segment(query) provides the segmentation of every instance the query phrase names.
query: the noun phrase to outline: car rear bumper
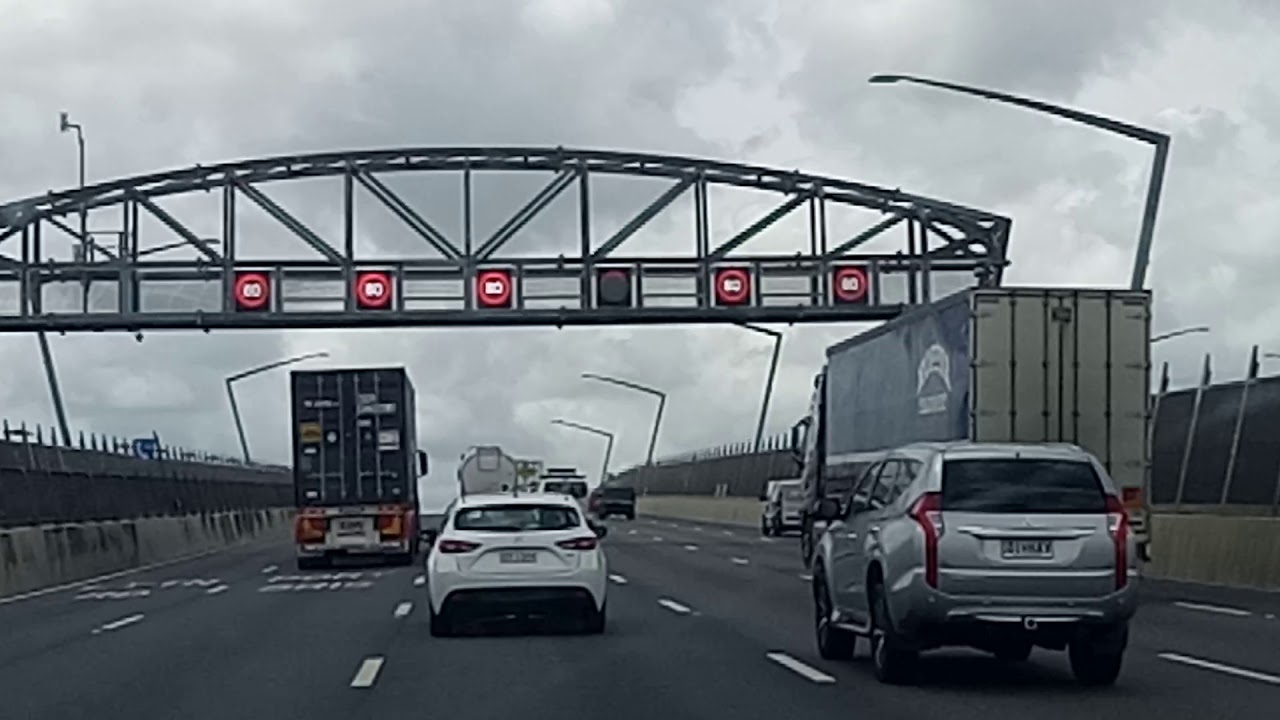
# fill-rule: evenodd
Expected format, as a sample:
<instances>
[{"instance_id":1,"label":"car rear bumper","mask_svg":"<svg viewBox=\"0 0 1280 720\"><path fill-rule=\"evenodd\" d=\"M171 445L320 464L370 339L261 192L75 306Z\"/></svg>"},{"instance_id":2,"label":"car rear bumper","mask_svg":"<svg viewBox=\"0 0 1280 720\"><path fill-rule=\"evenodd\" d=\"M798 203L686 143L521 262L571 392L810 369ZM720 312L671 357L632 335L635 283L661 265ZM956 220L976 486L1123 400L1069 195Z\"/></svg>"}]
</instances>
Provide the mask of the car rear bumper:
<instances>
[{"instance_id":1,"label":"car rear bumper","mask_svg":"<svg viewBox=\"0 0 1280 720\"><path fill-rule=\"evenodd\" d=\"M342 556L369 556L400 555L411 552L411 544L409 540L401 539L370 543L344 545L330 544L309 544L296 546L296 555L300 558L312 558Z\"/></svg>"},{"instance_id":2,"label":"car rear bumper","mask_svg":"<svg viewBox=\"0 0 1280 720\"><path fill-rule=\"evenodd\" d=\"M599 507L598 514L605 514L630 515L635 514L635 505L631 504L613 504L605 503Z\"/></svg>"},{"instance_id":3,"label":"car rear bumper","mask_svg":"<svg viewBox=\"0 0 1280 720\"><path fill-rule=\"evenodd\" d=\"M600 609L601 605L592 591L584 586L555 585L551 586L468 588L456 589L446 595L436 612L448 615L451 622L462 623L500 619L559 618L579 616L589 611Z\"/></svg>"},{"instance_id":4,"label":"car rear bumper","mask_svg":"<svg viewBox=\"0 0 1280 720\"><path fill-rule=\"evenodd\" d=\"M1125 588L1105 595L1076 597L1020 596L1015 597L950 595L926 586L921 575L917 574L889 590L890 609L896 627L910 634L947 635L952 630L981 632L1007 630L1052 632L1055 628L1066 631L1081 625L1113 625L1126 622L1136 614L1138 603L1138 578L1132 574Z\"/></svg>"},{"instance_id":5,"label":"car rear bumper","mask_svg":"<svg viewBox=\"0 0 1280 720\"><path fill-rule=\"evenodd\" d=\"M453 565L448 558L433 558L428 561L427 585L431 607L438 612L446 603L453 602L453 597L486 599L490 593L499 598L514 598L508 602L516 602L528 590L531 603L541 602L538 598L542 594L561 592L573 595L579 590L585 590L597 609L604 605L607 589L607 573L603 562L586 564L573 571L555 574L501 575L474 575L450 570Z\"/></svg>"}]
</instances>

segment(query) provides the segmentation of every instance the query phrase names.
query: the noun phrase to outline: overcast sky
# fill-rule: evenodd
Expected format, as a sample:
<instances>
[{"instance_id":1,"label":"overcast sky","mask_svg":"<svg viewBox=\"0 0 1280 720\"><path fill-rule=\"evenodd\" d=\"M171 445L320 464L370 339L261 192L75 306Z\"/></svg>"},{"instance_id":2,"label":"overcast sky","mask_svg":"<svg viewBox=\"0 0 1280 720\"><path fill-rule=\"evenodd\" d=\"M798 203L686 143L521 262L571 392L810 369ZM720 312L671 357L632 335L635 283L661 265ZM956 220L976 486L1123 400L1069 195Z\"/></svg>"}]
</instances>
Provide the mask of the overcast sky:
<instances>
[{"instance_id":1,"label":"overcast sky","mask_svg":"<svg viewBox=\"0 0 1280 720\"><path fill-rule=\"evenodd\" d=\"M1211 351L1220 377L1240 376L1250 344L1280 351L1280 315L1271 278L1280 268L1280 212L1275 169L1280 158L1280 96L1271 69L1280 65L1275 3L1132 0L967 0L640 0L332 1L0 0L0 202L74 184L75 140L57 131L58 111L67 110L86 130L89 181L261 155L382 146L522 144L643 150L769 164L867 181L988 209L1014 218L1010 283L1111 285L1128 283L1151 151L1138 143L1019 110L921 88L868 86L864 78L879 72L909 72L1030 95L1162 129L1175 137L1149 281L1157 295L1155 331L1208 323L1214 331L1159 344L1154 359L1171 363L1176 384L1194 382L1201 354ZM236 442L221 382L229 373L299 352L327 350L338 364L404 364L419 387L420 438L437 462L426 487L434 499L452 492L453 460L469 445L499 443L512 453L596 471L603 441L548 425L556 416L616 431L615 469L643 460L653 409L651 398L578 379L582 371L609 373L660 387L670 394L659 455L751 437L770 340L735 328L646 328L179 334L51 337L73 427L133 436L156 430L169 442L234 454ZM800 415L825 345L861 327L789 329L769 430L781 433ZM2 414L15 421L50 423L52 414L34 337L0 337ZM259 459L285 460L289 439L286 373L260 375L239 385L252 447ZM263 189L321 232L337 232L337 184L311 181ZM495 229L544 179L501 176L477 180L477 231ZM449 233L459 228L457 179L412 176L391 181ZM662 187L633 182L597 189L596 235L606 236ZM424 255L428 250L385 216L362 214L359 246L369 257ZM627 246L656 254L691 245L692 213L680 202ZM522 254L565 250L574 205L571 195L510 246ZM305 257L305 249L270 223L244 212L241 247L253 257ZM769 207L770 197L713 194L713 233L724 239ZM217 233L216 196L163 203L203 235ZM877 219L850 215L832 222L851 234ZM760 239L758 250L792 249L784 232ZM143 227L152 244L171 240L155 223ZM180 292L150 300L178 307L191 299ZM898 236L875 247L897 250Z\"/></svg>"}]
</instances>

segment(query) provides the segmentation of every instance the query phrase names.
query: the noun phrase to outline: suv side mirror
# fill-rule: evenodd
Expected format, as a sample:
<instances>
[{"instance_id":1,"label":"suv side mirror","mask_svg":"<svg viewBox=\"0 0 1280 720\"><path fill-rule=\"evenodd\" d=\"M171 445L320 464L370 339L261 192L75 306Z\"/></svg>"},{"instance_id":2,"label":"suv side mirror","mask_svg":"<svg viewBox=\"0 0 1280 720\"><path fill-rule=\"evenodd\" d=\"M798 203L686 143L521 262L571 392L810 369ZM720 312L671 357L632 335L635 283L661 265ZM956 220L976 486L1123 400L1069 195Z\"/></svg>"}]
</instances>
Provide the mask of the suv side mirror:
<instances>
[{"instance_id":1,"label":"suv side mirror","mask_svg":"<svg viewBox=\"0 0 1280 720\"><path fill-rule=\"evenodd\" d=\"M429 470L429 466L428 457L425 451L419 450L416 453L417 472L419 477L423 477L427 475Z\"/></svg>"},{"instance_id":2,"label":"suv side mirror","mask_svg":"<svg viewBox=\"0 0 1280 720\"><path fill-rule=\"evenodd\" d=\"M818 506L816 515L818 519L829 522L840 519L841 515L841 509L839 501L833 498L825 498L820 501Z\"/></svg>"}]
</instances>

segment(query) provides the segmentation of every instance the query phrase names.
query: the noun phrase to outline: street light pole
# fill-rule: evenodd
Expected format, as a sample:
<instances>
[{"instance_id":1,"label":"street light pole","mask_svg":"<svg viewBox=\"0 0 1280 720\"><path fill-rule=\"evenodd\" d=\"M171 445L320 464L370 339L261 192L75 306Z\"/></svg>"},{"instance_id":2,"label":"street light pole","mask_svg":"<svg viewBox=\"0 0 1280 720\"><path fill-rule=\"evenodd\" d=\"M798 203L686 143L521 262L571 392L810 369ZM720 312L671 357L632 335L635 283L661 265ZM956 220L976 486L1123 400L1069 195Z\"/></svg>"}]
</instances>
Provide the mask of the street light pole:
<instances>
[{"instance_id":1,"label":"street light pole","mask_svg":"<svg viewBox=\"0 0 1280 720\"><path fill-rule=\"evenodd\" d=\"M1149 343L1154 344L1166 340L1189 334L1208 333L1212 330L1209 326L1193 326L1163 333L1152 337Z\"/></svg>"},{"instance_id":2,"label":"street light pole","mask_svg":"<svg viewBox=\"0 0 1280 720\"><path fill-rule=\"evenodd\" d=\"M600 479L600 485L604 484L608 476L608 469L614 442L615 434L605 430L591 426L558 418L551 421L552 424L570 428L597 435L606 438L607 442L603 462Z\"/></svg>"},{"instance_id":3,"label":"street light pole","mask_svg":"<svg viewBox=\"0 0 1280 720\"><path fill-rule=\"evenodd\" d=\"M979 97L1040 112L1107 131L1150 144L1154 147L1154 156L1131 278L1130 290L1143 290L1153 242L1155 223L1159 207L1171 138L1167 134L1098 115L1001 92L910 75L892 74L880 74L870 77L869 82L876 84L912 83Z\"/></svg>"},{"instance_id":4,"label":"street light pole","mask_svg":"<svg viewBox=\"0 0 1280 720\"><path fill-rule=\"evenodd\" d=\"M233 388L235 382L260 373L312 359L327 358L329 353L323 351L304 354L272 362L237 373L226 378L225 385L234 422L246 465L252 461L242 420Z\"/></svg>"},{"instance_id":5,"label":"street light pole","mask_svg":"<svg viewBox=\"0 0 1280 720\"><path fill-rule=\"evenodd\" d=\"M658 435L667 397L667 394L657 389L622 379L588 372L584 372L580 376L585 379L589 379L607 383L655 396L659 399L650 442L647 455L646 465L653 465Z\"/></svg>"},{"instance_id":6,"label":"street light pole","mask_svg":"<svg viewBox=\"0 0 1280 720\"><path fill-rule=\"evenodd\" d=\"M771 397L773 391L783 338L783 334L778 331L751 324L741 323L740 326L751 331L767 335L774 339L774 343L769 370L765 383L763 398L753 445L753 453L760 454Z\"/></svg>"}]
</instances>

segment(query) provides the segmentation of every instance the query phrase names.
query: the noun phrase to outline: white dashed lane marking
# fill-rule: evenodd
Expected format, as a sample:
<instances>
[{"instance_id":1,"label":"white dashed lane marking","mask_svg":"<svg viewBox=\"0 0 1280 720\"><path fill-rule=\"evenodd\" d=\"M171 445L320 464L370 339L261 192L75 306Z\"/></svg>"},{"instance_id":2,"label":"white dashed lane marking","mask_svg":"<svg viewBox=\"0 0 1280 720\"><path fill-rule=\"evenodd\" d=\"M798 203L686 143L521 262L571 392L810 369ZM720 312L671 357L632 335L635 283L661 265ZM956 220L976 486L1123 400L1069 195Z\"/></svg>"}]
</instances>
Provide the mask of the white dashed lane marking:
<instances>
[{"instance_id":1,"label":"white dashed lane marking","mask_svg":"<svg viewBox=\"0 0 1280 720\"><path fill-rule=\"evenodd\" d=\"M409 615L412 611L413 607L413 602L406 601L398 604L393 613L395 618L400 619Z\"/></svg>"},{"instance_id":2,"label":"white dashed lane marking","mask_svg":"<svg viewBox=\"0 0 1280 720\"><path fill-rule=\"evenodd\" d=\"M415 577L413 581L413 585L419 587L423 586L425 583L425 576L420 575Z\"/></svg>"},{"instance_id":3,"label":"white dashed lane marking","mask_svg":"<svg viewBox=\"0 0 1280 720\"><path fill-rule=\"evenodd\" d=\"M798 575L799 579L805 582L809 582L812 581L812 575L805 573Z\"/></svg>"},{"instance_id":4,"label":"white dashed lane marking","mask_svg":"<svg viewBox=\"0 0 1280 720\"><path fill-rule=\"evenodd\" d=\"M688 544L683 546L685 550L690 552L698 550L698 546L693 544Z\"/></svg>"},{"instance_id":5,"label":"white dashed lane marking","mask_svg":"<svg viewBox=\"0 0 1280 720\"><path fill-rule=\"evenodd\" d=\"M733 557L729 559L735 564L740 565L745 565L749 564L749 559L745 558L737 557Z\"/></svg>"},{"instance_id":6,"label":"white dashed lane marking","mask_svg":"<svg viewBox=\"0 0 1280 720\"><path fill-rule=\"evenodd\" d=\"M770 660L813 682L821 684L830 684L836 681L834 677L812 667L784 653L778 652L770 652L765 655Z\"/></svg>"},{"instance_id":7,"label":"white dashed lane marking","mask_svg":"<svg viewBox=\"0 0 1280 720\"><path fill-rule=\"evenodd\" d=\"M380 656L365 658L350 684L351 688L367 688L372 686L376 681L378 675L386 659Z\"/></svg>"},{"instance_id":8,"label":"white dashed lane marking","mask_svg":"<svg viewBox=\"0 0 1280 720\"><path fill-rule=\"evenodd\" d=\"M1263 682L1268 684L1280 686L1280 676L1247 669L1176 653L1167 652L1158 654L1161 659L1173 662L1247 679Z\"/></svg>"},{"instance_id":9,"label":"white dashed lane marking","mask_svg":"<svg viewBox=\"0 0 1280 720\"><path fill-rule=\"evenodd\" d=\"M144 620L145 615L141 613L137 613L105 624L93 630L94 635L95 634L117 630Z\"/></svg>"},{"instance_id":10,"label":"white dashed lane marking","mask_svg":"<svg viewBox=\"0 0 1280 720\"><path fill-rule=\"evenodd\" d=\"M692 612L691 608L668 598L662 598L657 601L659 605L675 613L683 615L688 614Z\"/></svg>"},{"instance_id":11,"label":"white dashed lane marking","mask_svg":"<svg viewBox=\"0 0 1280 720\"><path fill-rule=\"evenodd\" d=\"M213 587L206 590L206 595L216 595L226 591L230 588L226 584Z\"/></svg>"},{"instance_id":12,"label":"white dashed lane marking","mask_svg":"<svg viewBox=\"0 0 1280 720\"><path fill-rule=\"evenodd\" d=\"M1174 605L1184 609L1240 617L1247 617L1253 614L1249 611L1237 608L1182 601L1175 601Z\"/></svg>"},{"instance_id":13,"label":"white dashed lane marking","mask_svg":"<svg viewBox=\"0 0 1280 720\"><path fill-rule=\"evenodd\" d=\"M621 585L626 585L629 581L624 577L617 574L610 574L609 579L616 584Z\"/></svg>"},{"instance_id":14,"label":"white dashed lane marking","mask_svg":"<svg viewBox=\"0 0 1280 720\"><path fill-rule=\"evenodd\" d=\"M261 571L262 574L268 574L276 572L278 569L278 565L271 565L264 567Z\"/></svg>"}]
</instances>

